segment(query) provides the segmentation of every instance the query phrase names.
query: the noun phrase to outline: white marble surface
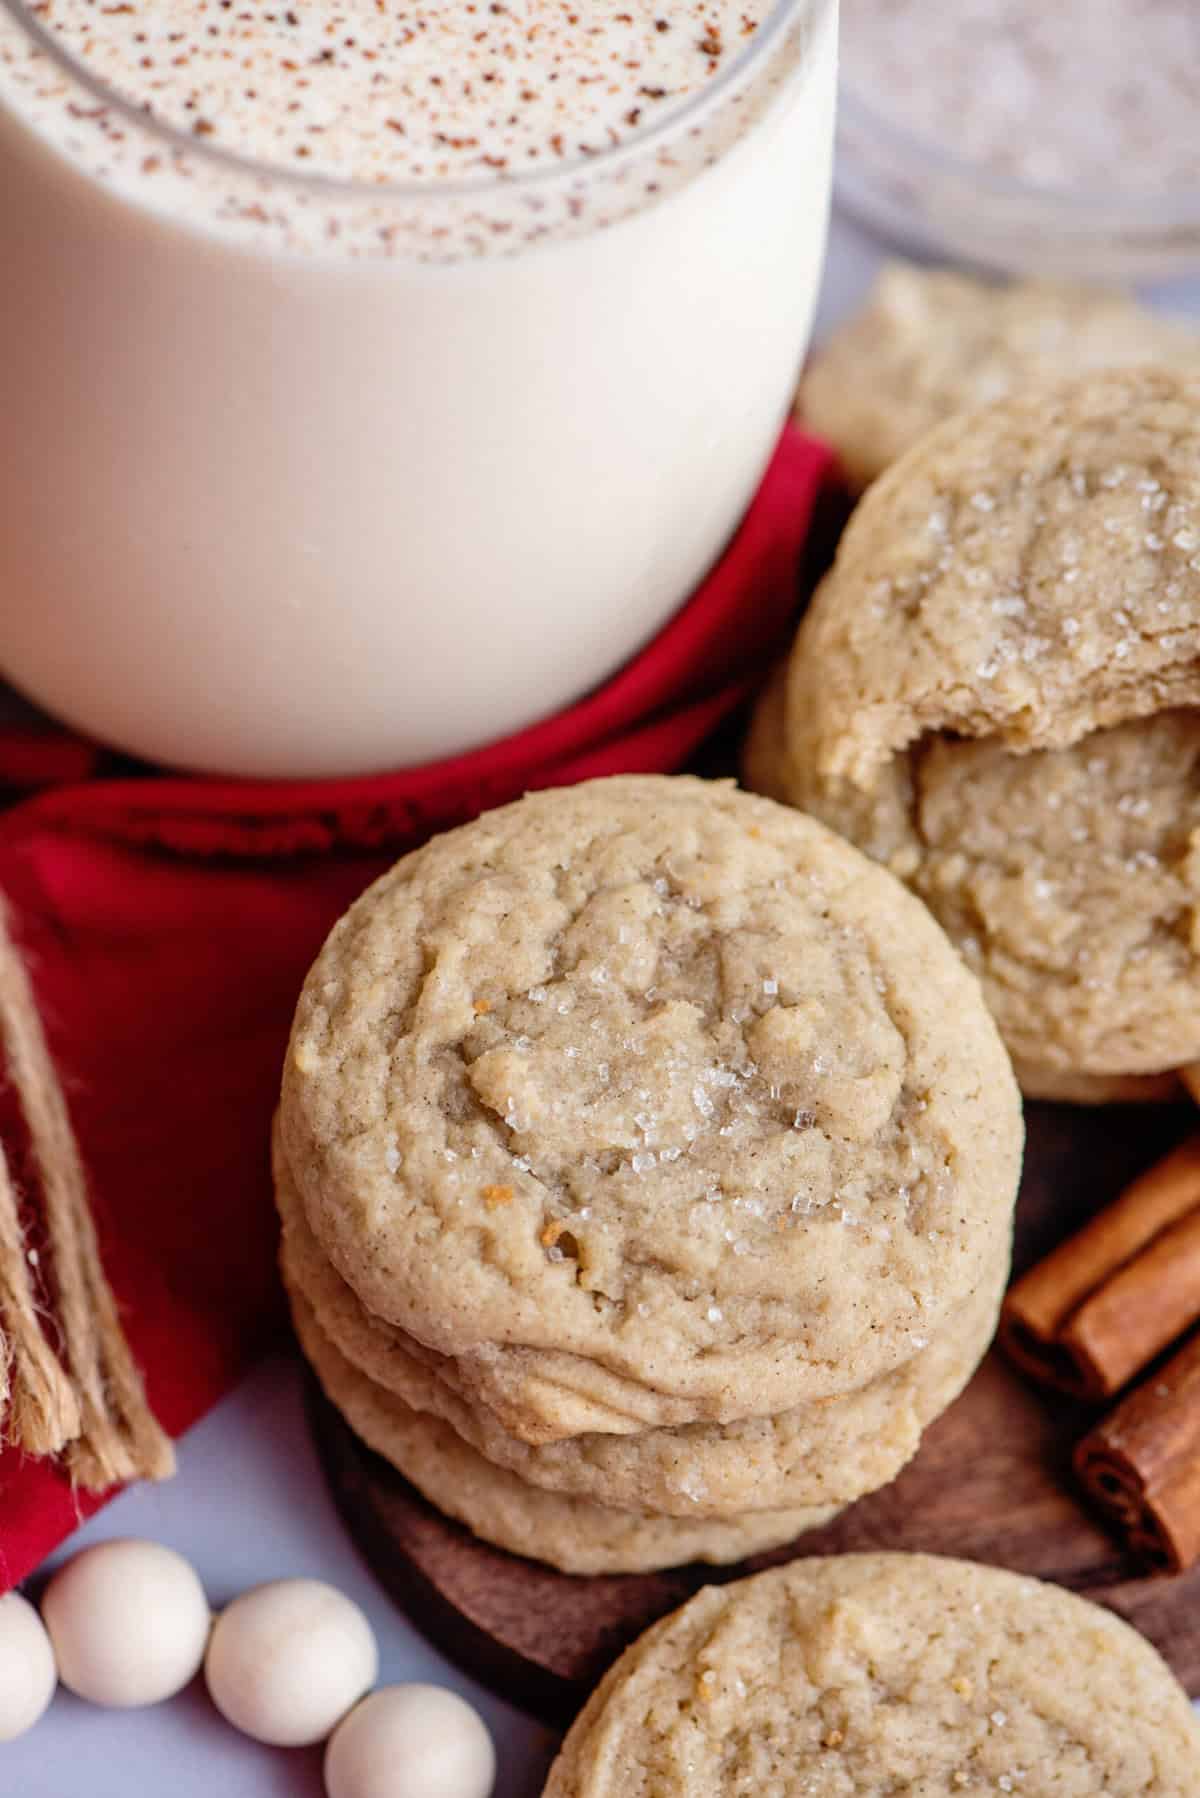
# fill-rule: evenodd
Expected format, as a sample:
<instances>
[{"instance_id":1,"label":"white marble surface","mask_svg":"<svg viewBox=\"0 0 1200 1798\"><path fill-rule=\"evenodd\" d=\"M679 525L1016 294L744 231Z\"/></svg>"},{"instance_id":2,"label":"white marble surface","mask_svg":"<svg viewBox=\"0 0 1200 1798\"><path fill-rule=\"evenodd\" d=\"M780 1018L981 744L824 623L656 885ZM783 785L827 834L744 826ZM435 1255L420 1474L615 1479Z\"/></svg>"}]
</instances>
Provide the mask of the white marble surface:
<instances>
[{"instance_id":1,"label":"white marble surface","mask_svg":"<svg viewBox=\"0 0 1200 1798\"><path fill-rule=\"evenodd\" d=\"M462 1678L423 1638L377 1586L346 1538L324 1489L302 1413L298 1366L282 1356L262 1368L187 1436L181 1446L179 1476L167 1486L128 1491L75 1537L68 1550L112 1535L145 1535L172 1545L195 1561L215 1607L250 1583L302 1573L331 1580L353 1595L371 1616L381 1646L381 1680L434 1679L452 1685L479 1705L496 1737L500 1772L496 1798L535 1798L556 1742L551 1733ZM159 1798L321 1798L319 1751L266 1749L239 1737L215 1716L199 1684L178 1699L150 1711L122 1714L92 1709L61 1693L39 1727L19 1743L0 1746L0 1798ZM836 219L817 328L820 335L861 296L878 266L881 250L845 219ZM1162 296L1176 308L1200 311L1199 283Z\"/></svg>"}]
</instances>

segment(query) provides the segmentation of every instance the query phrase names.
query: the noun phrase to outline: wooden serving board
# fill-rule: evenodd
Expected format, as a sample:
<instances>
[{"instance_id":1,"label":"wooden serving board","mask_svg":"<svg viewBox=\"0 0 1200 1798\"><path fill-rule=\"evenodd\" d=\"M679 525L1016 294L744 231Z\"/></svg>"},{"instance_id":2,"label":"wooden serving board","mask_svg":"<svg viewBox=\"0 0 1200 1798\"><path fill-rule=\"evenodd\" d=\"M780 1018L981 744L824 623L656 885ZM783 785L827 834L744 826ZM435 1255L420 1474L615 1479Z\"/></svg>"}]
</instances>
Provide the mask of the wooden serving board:
<instances>
[{"instance_id":1,"label":"wooden serving board","mask_svg":"<svg viewBox=\"0 0 1200 1798\"><path fill-rule=\"evenodd\" d=\"M515 1703L553 1722L567 1721L620 1650L649 1624L706 1583L733 1578L796 1555L887 1548L960 1555L1048 1578L1110 1605L1136 1625L1163 1653L1193 1696L1200 1695L1200 1570L1175 1578L1145 1576L1079 1502L1069 1471L1071 1449L1094 1415L1088 1408L1032 1390L993 1353L958 1402L928 1431L919 1454L891 1486L862 1500L829 1526L789 1547L727 1569L691 1567L653 1575L578 1579L492 1549L434 1511L395 1471L365 1448L314 1388L311 1411L322 1460L338 1508L366 1559L412 1620L457 1662ZM1035 1104L1027 1108L1028 1150L1018 1216L1015 1260L1018 1271L1043 1254L1183 1135L1195 1117L1179 1110L1112 1107L1098 1111Z\"/></svg>"}]
</instances>

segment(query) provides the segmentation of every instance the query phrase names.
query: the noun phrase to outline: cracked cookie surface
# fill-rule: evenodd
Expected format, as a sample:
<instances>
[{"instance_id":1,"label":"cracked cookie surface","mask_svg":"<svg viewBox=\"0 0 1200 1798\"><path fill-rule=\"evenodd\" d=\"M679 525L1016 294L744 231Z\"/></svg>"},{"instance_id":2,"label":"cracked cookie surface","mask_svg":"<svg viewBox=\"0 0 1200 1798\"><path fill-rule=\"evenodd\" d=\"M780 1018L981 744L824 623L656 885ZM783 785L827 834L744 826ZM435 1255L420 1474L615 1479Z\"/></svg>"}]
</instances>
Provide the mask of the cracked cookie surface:
<instances>
[{"instance_id":1,"label":"cracked cookie surface","mask_svg":"<svg viewBox=\"0 0 1200 1798\"><path fill-rule=\"evenodd\" d=\"M318 1248L282 1156L275 1153L275 1191L282 1222L281 1261L289 1286L307 1300L327 1338L352 1365L414 1410L440 1417L493 1464L506 1467L529 1484L613 1506L686 1518L734 1518L756 1511L849 1502L891 1480L916 1451L923 1429L960 1394L991 1342L1009 1265L1006 1240L982 1286L911 1361L860 1389L766 1418L642 1431L633 1436L594 1433L536 1447L513 1437L486 1408L469 1404L444 1375L414 1354L412 1339L373 1318Z\"/></svg>"},{"instance_id":2,"label":"cracked cookie surface","mask_svg":"<svg viewBox=\"0 0 1200 1798\"><path fill-rule=\"evenodd\" d=\"M912 1798L981 1798L1007 1792L1039 1798L1188 1798L1200 1788L1200 1731L1182 1688L1151 1646L1114 1615L1058 1588L997 1569L919 1554L854 1554L801 1560L731 1585L709 1588L643 1636L617 1662L571 1729L545 1789L545 1798Z\"/></svg>"},{"instance_id":3,"label":"cracked cookie surface","mask_svg":"<svg viewBox=\"0 0 1200 1798\"><path fill-rule=\"evenodd\" d=\"M301 1294L293 1289L289 1295L296 1336L326 1395L362 1440L406 1477L432 1505L496 1547L550 1564L569 1574L637 1573L699 1561L720 1565L774 1549L836 1517L838 1506L762 1512L731 1520L646 1515L528 1486L513 1473L483 1458L439 1418L410 1409L396 1394L378 1386L340 1353Z\"/></svg>"},{"instance_id":4,"label":"cracked cookie surface","mask_svg":"<svg viewBox=\"0 0 1200 1798\"><path fill-rule=\"evenodd\" d=\"M286 1065L279 1123L285 1153L321 1248L371 1313L456 1362L457 1375L486 1403L507 1379L505 1426L529 1439L762 1415L861 1385L910 1358L979 1284L1009 1219L1019 1169L1021 1130L1015 1083L976 986L925 909L888 875L812 820L729 787L684 778L628 777L535 795L428 843L370 889L334 930L303 988Z\"/></svg>"},{"instance_id":5,"label":"cracked cookie surface","mask_svg":"<svg viewBox=\"0 0 1200 1798\"><path fill-rule=\"evenodd\" d=\"M1144 370L1058 387L947 425L898 464L864 499L797 638L787 669L761 700L744 759L749 782L822 818L901 875L930 906L977 973L1029 1094L1099 1096L1129 1091L1200 1055L1200 408L1200 380L1169 370Z\"/></svg>"}]
</instances>

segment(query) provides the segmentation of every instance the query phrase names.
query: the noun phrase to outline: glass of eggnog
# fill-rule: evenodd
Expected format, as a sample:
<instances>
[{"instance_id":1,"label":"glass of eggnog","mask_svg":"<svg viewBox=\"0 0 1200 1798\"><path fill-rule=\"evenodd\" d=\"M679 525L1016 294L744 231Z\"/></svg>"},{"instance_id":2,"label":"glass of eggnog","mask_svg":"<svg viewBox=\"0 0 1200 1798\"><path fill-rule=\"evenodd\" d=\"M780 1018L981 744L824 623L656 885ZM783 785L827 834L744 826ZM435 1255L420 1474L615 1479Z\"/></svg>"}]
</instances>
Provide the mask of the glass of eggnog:
<instances>
[{"instance_id":1,"label":"glass of eggnog","mask_svg":"<svg viewBox=\"0 0 1200 1798\"><path fill-rule=\"evenodd\" d=\"M565 704L613 672L676 610L724 548L760 480L785 415L810 327L829 207L837 0L201 0L0 0L0 676L71 725L168 766L253 776L320 777L412 765L487 742Z\"/></svg>"}]
</instances>

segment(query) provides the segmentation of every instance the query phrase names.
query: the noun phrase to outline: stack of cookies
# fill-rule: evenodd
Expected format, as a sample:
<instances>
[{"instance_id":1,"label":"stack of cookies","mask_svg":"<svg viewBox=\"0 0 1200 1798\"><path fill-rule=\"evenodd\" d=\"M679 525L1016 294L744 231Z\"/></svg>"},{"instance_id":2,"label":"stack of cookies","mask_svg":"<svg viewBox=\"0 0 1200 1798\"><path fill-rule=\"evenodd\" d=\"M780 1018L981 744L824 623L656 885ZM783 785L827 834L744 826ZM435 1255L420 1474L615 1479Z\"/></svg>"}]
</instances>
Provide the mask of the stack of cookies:
<instances>
[{"instance_id":1,"label":"stack of cookies","mask_svg":"<svg viewBox=\"0 0 1200 1798\"><path fill-rule=\"evenodd\" d=\"M639 1570L697 1559L728 1561L788 1541L894 1475L969 1377L991 1337L1006 1272L1022 1137L1016 1083L977 986L926 909L888 873L810 818L720 783L633 776L535 795L440 837L401 861L336 926L305 983L289 1045L274 1150L284 1273L301 1342L328 1395L362 1437L439 1507L494 1544L574 1572Z\"/></svg>"}]
</instances>

